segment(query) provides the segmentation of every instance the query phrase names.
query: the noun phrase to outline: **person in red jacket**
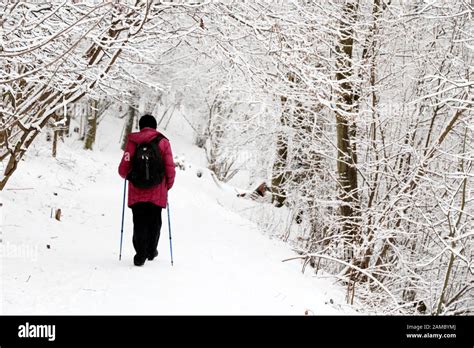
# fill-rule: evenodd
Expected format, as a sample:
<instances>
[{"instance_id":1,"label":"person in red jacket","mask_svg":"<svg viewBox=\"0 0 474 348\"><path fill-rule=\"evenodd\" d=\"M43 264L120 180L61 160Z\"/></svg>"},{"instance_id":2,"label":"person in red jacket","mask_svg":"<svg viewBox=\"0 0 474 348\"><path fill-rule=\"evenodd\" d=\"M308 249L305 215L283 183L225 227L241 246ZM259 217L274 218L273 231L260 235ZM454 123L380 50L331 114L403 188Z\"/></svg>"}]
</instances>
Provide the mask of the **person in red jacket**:
<instances>
[{"instance_id":1,"label":"person in red jacket","mask_svg":"<svg viewBox=\"0 0 474 348\"><path fill-rule=\"evenodd\" d=\"M134 257L134 264L141 267L147 259L151 261L159 254L157 249L162 222L161 215L162 209L167 207L167 194L174 184L175 174L175 166L169 140L156 130L157 125L156 120L152 115L145 115L140 118L139 123L140 132L129 133L125 150L118 169L120 176L125 179L131 168L131 162L137 145L145 142L149 142L158 136L164 137L159 142L158 147L164 163L165 171L164 178L160 184L149 188L141 188L135 187L130 181L128 185L128 206L132 209L134 229L133 230L133 243L136 253Z\"/></svg>"}]
</instances>

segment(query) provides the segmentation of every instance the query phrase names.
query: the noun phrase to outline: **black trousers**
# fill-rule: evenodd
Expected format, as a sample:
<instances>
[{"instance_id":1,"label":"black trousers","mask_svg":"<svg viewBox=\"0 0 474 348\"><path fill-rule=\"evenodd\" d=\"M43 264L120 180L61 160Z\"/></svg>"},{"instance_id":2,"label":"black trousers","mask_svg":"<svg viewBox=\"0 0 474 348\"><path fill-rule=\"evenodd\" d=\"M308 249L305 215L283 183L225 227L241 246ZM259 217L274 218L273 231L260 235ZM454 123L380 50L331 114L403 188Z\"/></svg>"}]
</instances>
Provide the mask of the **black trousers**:
<instances>
[{"instance_id":1,"label":"black trousers","mask_svg":"<svg viewBox=\"0 0 474 348\"><path fill-rule=\"evenodd\" d=\"M145 258L149 255L152 255L157 248L162 224L162 220L161 216L162 208L150 202L140 202L131 206L133 214L133 221L134 225L133 234L133 245L139 258Z\"/></svg>"}]
</instances>

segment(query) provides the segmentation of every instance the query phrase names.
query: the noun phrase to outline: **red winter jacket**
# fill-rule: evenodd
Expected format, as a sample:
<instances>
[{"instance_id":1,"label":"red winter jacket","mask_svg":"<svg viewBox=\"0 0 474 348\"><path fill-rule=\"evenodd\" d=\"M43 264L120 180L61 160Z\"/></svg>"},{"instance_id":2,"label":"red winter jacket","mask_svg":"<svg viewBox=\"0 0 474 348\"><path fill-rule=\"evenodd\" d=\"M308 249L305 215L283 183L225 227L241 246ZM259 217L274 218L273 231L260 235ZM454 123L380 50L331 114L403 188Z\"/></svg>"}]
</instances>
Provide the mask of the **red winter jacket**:
<instances>
[{"instance_id":1,"label":"red winter jacket","mask_svg":"<svg viewBox=\"0 0 474 348\"><path fill-rule=\"evenodd\" d=\"M170 143L167 138L163 138L159 143L159 149L163 158L165 167L165 176L163 180L159 185L149 188L140 188L134 187L132 183L128 181L128 205L129 207L138 202L150 202L165 209L167 202L167 192L173 185L175 177L175 165L173 159ZM131 160L133 157L137 144L150 141L160 134L159 132L152 128L145 127L139 132L131 133L129 134L126 147L120 164L118 170L119 173L122 178L126 178L131 169Z\"/></svg>"}]
</instances>

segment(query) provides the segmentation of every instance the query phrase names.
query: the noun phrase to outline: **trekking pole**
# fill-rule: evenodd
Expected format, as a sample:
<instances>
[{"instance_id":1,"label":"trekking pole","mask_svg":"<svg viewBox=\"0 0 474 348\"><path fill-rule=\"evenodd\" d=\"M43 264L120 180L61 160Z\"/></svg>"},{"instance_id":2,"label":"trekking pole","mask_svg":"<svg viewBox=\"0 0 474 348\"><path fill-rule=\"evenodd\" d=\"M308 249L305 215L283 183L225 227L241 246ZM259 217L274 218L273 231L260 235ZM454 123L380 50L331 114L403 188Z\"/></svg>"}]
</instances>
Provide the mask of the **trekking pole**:
<instances>
[{"instance_id":1,"label":"trekking pole","mask_svg":"<svg viewBox=\"0 0 474 348\"><path fill-rule=\"evenodd\" d=\"M126 188L126 184L127 180L125 178L124 183L123 202L122 218L121 225L121 229L120 246L119 261L121 260L122 248L123 234L124 218L125 204Z\"/></svg>"},{"instance_id":2,"label":"trekking pole","mask_svg":"<svg viewBox=\"0 0 474 348\"><path fill-rule=\"evenodd\" d=\"M169 234L170 246L171 264L173 267L173 261L172 244L171 230L170 217L170 212L169 203L167 203L167 207L168 221Z\"/></svg>"}]
</instances>

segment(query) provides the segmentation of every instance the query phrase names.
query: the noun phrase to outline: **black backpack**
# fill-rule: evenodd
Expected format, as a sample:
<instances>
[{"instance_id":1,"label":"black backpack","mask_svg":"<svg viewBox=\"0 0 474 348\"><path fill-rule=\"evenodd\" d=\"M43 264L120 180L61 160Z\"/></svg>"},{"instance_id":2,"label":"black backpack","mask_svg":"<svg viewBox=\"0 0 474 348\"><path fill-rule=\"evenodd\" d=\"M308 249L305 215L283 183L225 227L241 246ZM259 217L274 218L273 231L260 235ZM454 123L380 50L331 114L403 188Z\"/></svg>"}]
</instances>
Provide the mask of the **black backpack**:
<instances>
[{"instance_id":1,"label":"black backpack","mask_svg":"<svg viewBox=\"0 0 474 348\"><path fill-rule=\"evenodd\" d=\"M164 162L162 158L161 153L158 147L159 142L165 137L159 135L149 142L142 143L137 145L131 164L131 170L127 176L127 178L136 188L149 188L157 185L161 183L165 174Z\"/></svg>"}]
</instances>

